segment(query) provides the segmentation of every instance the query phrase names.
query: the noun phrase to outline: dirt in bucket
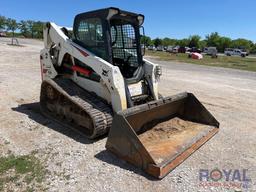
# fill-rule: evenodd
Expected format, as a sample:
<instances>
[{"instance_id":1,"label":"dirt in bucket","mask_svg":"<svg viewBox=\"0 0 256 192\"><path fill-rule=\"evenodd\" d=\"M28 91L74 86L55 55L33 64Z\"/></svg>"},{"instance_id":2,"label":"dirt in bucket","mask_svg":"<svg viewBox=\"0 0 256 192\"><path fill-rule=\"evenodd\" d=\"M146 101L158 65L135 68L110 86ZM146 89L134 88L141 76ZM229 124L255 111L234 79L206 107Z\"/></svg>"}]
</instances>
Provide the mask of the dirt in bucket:
<instances>
[{"instance_id":1,"label":"dirt in bucket","mask_svg":"<svg viewBox=\"0 0 256 192\"><path fill-rule=\"evenodd\" d=\"M153 140L161 139L161 140L170 138L173 135L183 131L186 131L186 129L189 129L199 125L201 124L190 122L192 121L186 121L181 119L177 117L174 118L169 120L158 124L152 128L153 129L147 131L140 135L139 136L140 140L146 141L148 140L152 141Z\"/></svg>"},{"instance_id":2,"label":"dirt in bucket","mask_svg":"<svg viewBox=\"0 0 256 192\"><path fill-rule=\"evenodd\" d=\"M188 143L203 132L211 129L211 126L201 124L188 121L176 117L166 121L158 124L149 130L143 133L138 136L143 145L152 156L155 161L159 163L163 161L167 158L173 155L173 156L177 154L180 149L185 149Z\"/></svg>"}]
</instances>

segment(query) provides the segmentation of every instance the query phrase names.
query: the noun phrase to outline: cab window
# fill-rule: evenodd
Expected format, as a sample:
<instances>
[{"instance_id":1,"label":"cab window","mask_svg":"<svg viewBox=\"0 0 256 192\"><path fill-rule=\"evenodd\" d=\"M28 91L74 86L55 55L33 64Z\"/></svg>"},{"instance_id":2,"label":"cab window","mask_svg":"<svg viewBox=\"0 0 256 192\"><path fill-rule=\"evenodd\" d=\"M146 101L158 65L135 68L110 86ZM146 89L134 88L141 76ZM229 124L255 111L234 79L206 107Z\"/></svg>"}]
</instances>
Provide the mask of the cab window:
<instances>
[{"instance_id":1,"label":"cab window","mask_svg":"<svg viewBox=\"0 0 256 192\"><path fill-rule=\"evenodd\" d=\"M104 41L104 37L102 24L101 19L97 18L89 18L91 19L86 19L79 21L78 26L76 37L77 38L76 40L80 41L84 47L96 55L106 60L107 58L107 56Z\"/></svg>"}]
</instances>

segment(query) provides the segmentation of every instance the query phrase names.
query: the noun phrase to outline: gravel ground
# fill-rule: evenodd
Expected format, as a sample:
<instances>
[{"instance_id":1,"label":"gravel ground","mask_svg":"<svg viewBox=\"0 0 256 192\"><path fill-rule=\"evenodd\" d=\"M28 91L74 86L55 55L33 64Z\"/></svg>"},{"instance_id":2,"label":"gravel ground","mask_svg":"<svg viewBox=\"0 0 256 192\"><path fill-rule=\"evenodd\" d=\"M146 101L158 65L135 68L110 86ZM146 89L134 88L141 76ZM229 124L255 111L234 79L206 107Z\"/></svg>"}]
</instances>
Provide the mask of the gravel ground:
<instances>
[{"instance_id":1,"label":"gravel ground","mask_svg":"<svg viewBox=\"0 0 256 192\"><path fill-rule=\"evenodd\" d=\"M199 169L206 169L248 169L248 175L251 179L249 191L256 191L256 125L255 121L256 107L256 73L236 70L160 61L149 59L163 66L163 74L160 86L160 92L164 95L170 95L184 91L193 92L212 113L221 124L219 133L162 180L156 180L148 176L138 169L117 158L105 150L106 137L94 142L82 137L70 130L66 129L42 116L39 107L39 95L41 82L39 60L39 51L44 46L42 42L35 40L19 40L24 47L17 47L5 45L10 39L0 38L0 152L2 156L12 153L16 155L25 155L36 151L39 157L43 160L46 167L49 172L44 185L51 191L171 191L240 191L234 188L210 187L204 188L199 185Z\"/></svg>"}]
</instances>

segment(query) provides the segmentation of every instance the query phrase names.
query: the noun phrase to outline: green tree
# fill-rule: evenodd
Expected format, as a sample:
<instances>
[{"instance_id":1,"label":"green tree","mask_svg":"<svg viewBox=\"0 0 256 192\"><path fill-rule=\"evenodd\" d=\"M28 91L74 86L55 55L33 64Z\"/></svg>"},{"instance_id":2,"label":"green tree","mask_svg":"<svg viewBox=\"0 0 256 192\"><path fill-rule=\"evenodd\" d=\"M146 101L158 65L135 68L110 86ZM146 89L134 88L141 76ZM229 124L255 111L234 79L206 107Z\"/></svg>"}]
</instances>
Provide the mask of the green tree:
<instances>
[{"instance_id":1,"label":"green tree","mask_svg":"<svg viewBox=\"0 0 256 192\"><path fill-rule=\"evenodd\" d=\"M190 40L186 38L179 40L177 40L176 45L178 45L184 47L188 47L189 45Z\"/></svg>"},{"instance_id":2,"label":"green tree","mask_svg":"<svg viewBox=\"0 0 256 192\"><path fill-rule=\"evenodd\" d=\"M33 23L32 29L33 33L33 37L38 38L43 38L43 29L44 23L40 21L37 21Z\"/></svg>"},{"instance_id":3,"label":"green tree","mask_svg":"<svg viewBox=\"0 0 256 192\"><path fill-rule=\"evenodd\" d=\"M167 37L166 36L163 40L162 38L162 45L166 46L175 45L176 45L177 41L176 39L171 39Z\"/></svg>"},{"instance_id":4,"label":"green tree","mask_svg":"<svg viewBox=\"0 0 256 192\"><path fill-rule=\"evenodd\" d=\"M255 55L256 51L256 42L251 49L250 52L250 53L254 53Z\"/></svg>"},{"instance_id":5,"label":"green tree","mask_svg":"<svg viewBox=\"0 0 256 192\"><path fill-rule=\"evenodd\" d=\"M6 26L6 18L4 16L0 16L0 30L4 30Z\"/></svg>"},{"instance_id":6,"label":"green tree","mask_svg":"<svg viewBox=\"0 0 256 192\"><path fill-rule=\"evenodd\" d=\"M152 44L152 41L150 37L146 36L142 36L141 39L141 44L145 44L143 45L148 46Z\"/></svg>"},{"instance_id":7,"label":"green tree","mask_svg":"<svg viewBox=\"0 0 256 192\"><path fill-rule=\"evenodd\" d=\"M12 31L12 35L14 38L14 33L18 28L18 24L15 19L8 18L6 21L7 31Z\"/></svg>"},{"instance_id":8,"label":"green tree","mask_svg":"<svg viewBox=\"0 0 256 192\"><path fill-rule=\"evenodd\" d=\"M24 37L28 37L29 35L29 29L27 21L21 20L19 24L19 28L21 33Z\"/></svg>"},{"instance_id":9,"label":"green tree","mask_svg":"<svg viewBox=\"0 0 256 192\"><path fill-rule=\"evenodd\" d=\"M206 47L207 47L207 43L206 40L203 40L199 41L199 48L202 49Z\"/></svg>"},{"instance_id":10,"label":"green tree","mask_svg":"<svg viewBox=\"0 0 256 192\"><path fill-rule=\"evenodd\" d=\"M208 47L216 47L219 52L224 52L225 48L233 47L232 46L232 41L231 39L227 37L221 36L216 32L212 33L206 36L206 42Z\"/></svg>"},{"instance_id":11,"label":"green tree","mask_svg":"<svg viewBox=\"0 0 256 192\"><path fill-rule=\"evenodd\" d=\"M240 39L233 40L232 43L232 47L235 48L240 48L250 50L252 49L254 45L252 41L246 39L238 38Z\"/></svg>"},{"instance_id":12,"label":"green tree","mask_svg":"<svg viewBox=\"0 0 256 192\"><path fill-rule=\"evenodd\" d=\"M212 33L208 35L206 35L206 42L208 47L218 47L219 45L220 36L217 32L213 32L215 33Z\"/></svg>"},{"instance_id":13,"label":"green tree","mask_svg":"<svg viewBox=\"0 0 256 192\"><path fill-rule=\"evenodd\" d=\"M221 37L220 36L219 41L217 48L219 52L224 52L225 49L231 47L232 40L230 39L232 38L225 37Z\"/></svg>"},{"instance_id":14,"label":"green tree","mask_svg":"<svg viewBox=\"0 0 256 192\"><path fill-rule=\"evenodd\" d=\"M34 32L33 29L34 31L33 24L34 26L34 21L30 20L25 21L27 22L27 24L29 35L31 38L34 38Z\"/></svg>"},{"instance_id":15,"label":"green tree","mask_svg":"<svg viewBox=\"0 0 256 192\"><path fill-rule=\"evenodd\" d=\"M190 36L189 39L189 47L199 47L199 43L201 38L199 35L192 35L194 36Z\"/></svg>"},{"instance_id":16,"label":"green tree","mask_svg":"<svg viewBox=\"0 0 256 192\"><path fill-rule=\"evenodd\" d=\"M154 43L155 47L159 47L157 46L162 45L162 40L160 38L156 38L155 40L154 38Z\"/></svg>"}]
</instances>

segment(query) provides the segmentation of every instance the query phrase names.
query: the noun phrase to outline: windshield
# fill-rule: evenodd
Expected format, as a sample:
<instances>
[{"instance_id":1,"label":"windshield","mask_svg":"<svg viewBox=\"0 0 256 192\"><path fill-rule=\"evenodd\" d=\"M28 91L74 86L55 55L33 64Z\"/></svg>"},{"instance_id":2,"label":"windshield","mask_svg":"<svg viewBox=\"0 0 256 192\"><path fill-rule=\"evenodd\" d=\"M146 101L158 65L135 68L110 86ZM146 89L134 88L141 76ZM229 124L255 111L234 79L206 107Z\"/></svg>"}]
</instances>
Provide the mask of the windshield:
<instances>
[{"instance_id":1,"label":"windshield","mask_svg":"<svg viewBox=\"0 0 256 192\"><path fill-rule=\"evenodd\" d=\"M78 27L76 33L77 40L81 42L79 43L82 43L84 47L98 56L106 60L108 60L108 56L106 51L104 41L104 37L102 23L101 19L97 18L91 18L87 19L83 19L78 22Z\"/></svg>"}]
</instances>

